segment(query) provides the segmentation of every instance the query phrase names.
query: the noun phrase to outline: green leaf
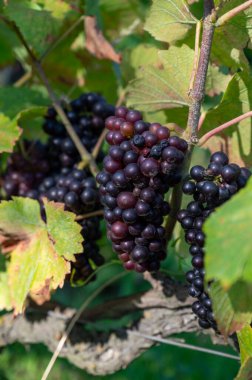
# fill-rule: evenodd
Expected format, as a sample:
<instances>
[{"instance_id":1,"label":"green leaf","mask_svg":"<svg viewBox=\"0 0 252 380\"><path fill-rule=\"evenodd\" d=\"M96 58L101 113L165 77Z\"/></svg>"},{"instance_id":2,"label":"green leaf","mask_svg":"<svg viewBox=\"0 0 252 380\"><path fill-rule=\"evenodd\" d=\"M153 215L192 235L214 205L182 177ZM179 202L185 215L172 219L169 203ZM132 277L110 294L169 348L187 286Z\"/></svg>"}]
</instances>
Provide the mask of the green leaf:
<instances>
[{"instance_id":1,"label":"green leaf","mask_svg":"<svg viewBox=\"0 0 252 380\"><path fill-rule=\"evenodd\" d=\"M15 62L15 56L14 52L16 47L20 44L17 37L13 31L7 25L2 22L1 24L0 33L0 44L1 48L0 61L0 67L4 67L8 65L9 64L14 64ZM6 84L6 76L5 78L1 78L1 85Z\"/></svg>"},{"instance_id":2,"label":"green leaf","mask_svg":"<svg viewBox=\"0 0 252 380\"><path fill-rule=\"evenodd\" d=\"M17 126L17 122L16 119L12 120L11 120L6 116L4 114L0 113L0 153L5 152L12 152L14 146L16 142L19 138L21 134L21 129Z\"/></svg>"},{"instance_id":3,"label":"green leaf","mask_svg":"<svg viewBox=\"0 0 252 380\"><path fill-rule=\"evenodd\" d=\"M60 27L60 23L56 18L52 17L51 11L42 10L37 7L33 9L28 1L22 1L12 0L5 6L4 12L8 19L14 22L20 30L26 41L31 45L33 50L39 54L43 53L47 47L51 44L58 32Z\"/></svg>"},{"instance_id":4,"label":"green leaf","mask_svg":"<svg viewBox=\"0 0 252 380\"><path fill-rule=\"evenodd\" d=\"M20 235L25 237L31 234L35 233L38 228L44 228L44 223L40 216L40 206L38 202L28 198L15 197L13 201L2 201L0 205L0 230L6 232L11 235L16 236Z\"/></svg>"},{"instance_id":5,"label":"green leaf","mask_svg":"<svg viewBox=\"0 0 252 380\"><path fill-rule=\"evenodd\" d=\"M22 88L6 87L2 87L0 90L0 108L4 113L7 117L13 118L20 112L35 106L48 106L49 102L48 98L44 97L40 92L26 87Z\"/></svg>"},{"instance_id":6,"label":"green leaf","mask_svg":"<svg viewBox=\"0 0 252 380\"><path fill-rule=\"evenodd\" d=\"M44 115L46 111L45 105L48 105L48 100L42 96L40 92L27 88L18 88L4 87L0 89L0 108L5 112L0 114L0 152L11 152L22 131L19 127L21 127L29 121Z\"/></svg>"},{"instance_id":7,"label":"green leaf","mask_svg":"<svg viewBox=\"0 0 252 380\"><path fill-rule=\"evenodd\" d=\"M0 272L0 310L6 310L8 311L12 309L11 297L10 290L8 283L8 276L6 272Z\"/></svg>"},{"instance_id":8,"label":"green leaf","mask_svg":"<svg viewBox=\"0 0 252 380\"><path fill-rule=\"evenodd\" d=\"M206 89L205 91L207 95L212 96L219 95L220 93L224 93L232 77L231 75L227 74L227 75L221 72L219 67L214 65L209 65L207 76Z\"/></svg>"},{"instance_id":9,"label":"green leaf","mask_svg":"<svg viewBox=\"0 0 252 380\"><path fill-rule=\"evenodd\" d=\"M45 209L47 218L47 230L54 242L54 247L58 255L64 256L68 260L75 261L74 254L82 252L82 240L80 236L78 240L76 238L80 231L80 225L75 222L75 214L70 212L64 211L64 205L59 203L54 203L44 200ZM62 224L62 218L64 219Z\"/></svg>"},{"instance_id":10,"label":"green leaf","mask_svg":"<svg viewBox=\"0 0 252 380\"><path fill-rule=\"evenodd\" d=\"M52 202L45 201L45 211L47 224L41 219L39 203L33 199L13 197L13 201L3 201L0 205L0 228L2 236L3 246L9 247L11 242L13 247L11 254L11 259L7 270L8 276L8 284L10 289L12 305L16 313L20 313L23 309L26 298L29 294L42 297L45 300L49 299L50 290L63 286L65 276L70 270L70 265L69 261L75 261L74 255L83 251L82 243L81 226L75 220L75 215L69 212L64 211L63 205Z\"/></svg>"},{"instance_id":11,"label":"green leaf","mask_svg":"<svg viewBox=\"0 0 252 380\"><path fill-rule=\"evenodd\" d=\"M131 64L132 67L137 70L143 66L152 65L154 65L158 60L158 49L154 46L143 44L139 44L136 48L132 49L131 54L130 60Z\"/></svg>"},{"instance_id":12,"label":"green leaf","mask_svg":"<svg viewBox=\"0 0 252 380\"><path fill-rule=\"evenodd\" d=\"M74 6L74 1L72 1L72 4L69 4L68 1L64 0L36 0L37 3L42 6L44 10L49 11L52 15L54 17L58 19L64 19L69 11L71 11L71 5ZM76 5L78 5L77 1L75 1Z\"/></svg>"},{"instance_id":13,"label":"green leaf","mask_svg":"<svg viewBox=\"0 0 252 380\"><path fill-rule=\"evenodd\" d=\"M230 81L221 101L217 107L208 111L203 125L200 131L201 136L202 135L219 126L251 110L251 99L252 77L244 72L236 74ZM221 134L225 136L233 136L230 145L230 160L237 162L241 159L246 166L252 166L251 143L251 119L247 118L236 124L222 131Z\"/></svg>"},{"instance_id":14,"label":"green leaf","mask_svg":"<svg viewBox=\"0 0 252 380\"><path fill-rule=\"evenodd\" d=\"M245 73L237 73L233 77L229 83L220 103L217 107L213 109L208 112L203 125L201 135L216 127L244 113L250 110L250 89L252 85L252 79ZM231 134L230 129L228 129L223 131L223 133Z\"/></svg>"},{"instance_id":15,"label":"green leaf","mask_svg":"<svg viewBox=\"0 0 252 380\"><path fill-rule=\"evenodd\" d=\"M143 111L148 111L150 112L167 108L175 108L189 105L189 99L188 94L190 77L193 64L194 51L185 45L184 44L181 48L172 46L168 51L159 51L160 62L156 66L158 67L150 66L143 67L139 72L136 79L129 84L127 91L128 92L127 101L128 106L132 107L136 107Z\"/></svg>"},{"instance_id":16,"label":"green leaf","mask_svg":"<svg viewBox=\"0 0 252 380\"><path fill-rule=\"evenodd\" d=\"M248 70L249 68L248 61L244 54L243 50L248 44L252 37L252 7L243 12L238 13L235 17L231 18L228 22L221 26L216 28L215 30L211 54L212 59L220 64L227 66L235 71L242 66L244 68ZM243 3L243 0L232 0L223 2L223 4L218 13L218 17L226 13L230 10Z\"/></svg>"},{"instance_id":17,"label":"green leaf","mask_svg":"<svg viewBox=\"0 0 252 380\"><path fill-rule=\"evenodd\" d=\"M243 189L230 200L220 207L209 217L204 225L204 231L206 234L206 253L205 257L206 277L207 280L217 279L225 288L229 288L233 284L239 280L250 283L252 282L252 264L251 245L252 211L252 177L244 189Z\"/></svg>"},{"instance_id":18,"label":"green leaf","mask_svg":"<svg viewBox=\"0 0 252 380\"><path fill-rule=\"evenodd\" d=\"M76 47L75 38L75 34L72 34L61 43L47 56L43 66L51 83L53 83L54 88L56 88L61 93L68 93L70 87L74 87L81 84L85 81L85 68L83 64L82 57L83 51L84 41L81 41L81 46ZM83 37L83 32L79 35ZM84 61L85 65L86 67L86 61ZM68 52L66 55L66 51Z\"/></svg>"},{"instance_id":19,"label":"green leaf","mask_svg":"<svg viewBox=\"0 0 252 380\"><path fill-rule=\"evenodd\" d=\"M242 330L238 332L237 337L238 337L240 352L242 364L243 363L250 357L252 358L252 330L251 326L247 325L245 326L244 326Z\"/></svg>"},{"instance_id":20,"label":"green leaf","mask_svg":"<svg viewBox=\"0 0 252 380\"><path fill-rule=\"evenodd\" d=\"M225 291L221 285L219 281L215 281L211 286L209 292L213 305L213 310L215 318L217 322L218 328L221 333L226 337L237 331L241 330L246 324L251 322L252 318L252 312L247 312L245 313L237 311L234 307L229 292ZM242 297L242 294L239 295Z\"/></svg>"},{"instance_id":21,"label":"green leaf","mask_svg":"<svg viewBox=\"0 0 252 380\"><path fill-rule=\"evenodd\" d=\"M145 30L149 32L152 36L158 40L170 43L173 43L181 39L186 35L188 31L196 22L196 21L190 12L187 6L185 1L181 0L153 0L153 3L150 12L149 16L146 21Z\"/></svg>"},{"instance_id":22,"label":"green leaf","mask_svg":"<svg viewBox=\"0 0 252 380\"><path fill-rule=\"evenodd\" d=\"M240 351L242 365L238 375L235 380L247 380L251 378L252 372L252 330L251 326L247 325L237 334L238 338Z\"/></svg>"},{"instance_id":23,"label":"green leaf","mask_svg":"<svg viewBox=\"0 0 252 380\"><path fill-rule=\"evenodd\" d=\"M99 0L85 0L85 14L89 16L98 16L99 14Z\"/></svg>"}]
</instances>

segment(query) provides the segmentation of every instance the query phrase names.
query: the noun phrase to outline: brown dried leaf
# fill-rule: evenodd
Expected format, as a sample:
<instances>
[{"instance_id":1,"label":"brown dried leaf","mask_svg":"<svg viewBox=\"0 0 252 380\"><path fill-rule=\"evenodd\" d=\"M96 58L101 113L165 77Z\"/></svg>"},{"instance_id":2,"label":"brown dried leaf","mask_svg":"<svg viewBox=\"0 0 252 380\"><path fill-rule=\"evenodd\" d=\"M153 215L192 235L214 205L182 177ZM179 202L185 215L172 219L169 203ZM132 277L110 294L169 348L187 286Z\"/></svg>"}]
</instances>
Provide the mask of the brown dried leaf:
<instances>
[{"instance_id":1,"label":"brown dried leaf","mask_svg":"<svg viewBox=\"0 0 252 380\"><path fill-rule=\"evenodd\" d=\"M121 55L116 52L113 47L105 38L101 31L98 27L96 18L91 16L86 16L84 20L84 25L86 37L86 48L90 53L94 55L100 59L108 59L113 61L117 63L121 63Z\"/></svg>"}]
</instances>

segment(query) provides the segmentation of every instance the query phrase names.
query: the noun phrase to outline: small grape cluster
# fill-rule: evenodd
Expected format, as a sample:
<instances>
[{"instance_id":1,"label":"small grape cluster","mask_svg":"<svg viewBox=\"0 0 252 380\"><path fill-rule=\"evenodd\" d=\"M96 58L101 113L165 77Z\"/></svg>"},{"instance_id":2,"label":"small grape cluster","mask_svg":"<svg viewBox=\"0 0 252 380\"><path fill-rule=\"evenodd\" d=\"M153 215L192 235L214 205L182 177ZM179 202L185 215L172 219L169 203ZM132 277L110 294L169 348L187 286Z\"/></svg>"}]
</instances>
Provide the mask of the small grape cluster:
<instances>
[{"instance_id":1,"label":"small grape cluster","mask_svg":"<svg viewBox=\"0 0 252 380\"><path fill-rule=\"evenodd\" d=\"M182 139L176 136L170 136L169 129L157 123L148 123L143 121L141 113L135 110L130 110L125 107L118 107L115 112L115 116L111 116L106 120L107 134L106 139L110 147L108 155L104 158L104 170L97 177L97 181L100 185L100 199L105 207L104 215L107 224L108 238L113 242L113 249L118 255L127 270L135 270L139 272L159 270L160 263L166 256L166 247L165 230L162 226L165 216L169 214L170 208L168 203L163 199L166 192L181 180L181 168L187 149L187 143Z\"/></svg>"},{"instance_id":2,"label":"small grape cluster","mask_svg":"<svg viewBox=\"0 0 252 380\"><path fill-rule=\"evenodd\" d=\"M72 101L65 109L66 115L70 121L76 133L87 150L91 152L95 145L98 137L104 128L105 119L109 116L114 114L114 107L108 104L103 97L95 93L87 93ZM55 160L60 162L62 167L73 167L76 163L80 161L80 156L76 147L66 130L64 126L58 119L57 113L54 108L49 108L45 120L43 127L44 131L50 136L48 144L51 160ZM98 157L98 161L102 159L102 157Z\"/></svg>"},{"instance_id":3,"label":"small grape cluster","mask_svg":"<svg viewBox=\"0 0 252 380\"><path fill-rule=\"evenodd\" d=\"M14 195L32 198L40 201L44 196L52 201L64 203L66 210L70 210L78 216L95 211L100 209L99 195L95 180L88 169L78 170L76 166L80 160L79 154L72 140L68 135L62 123L58 120L56 112L53 108L48 108L43 127L49 138L46 144L32 141L24 141L22 149L10 155L7 164L7 168L3 180L3 186L7 199ZM68 106L64 106L66 114L86 149L91 152L105 126L105 119L114 113L114 107L107 104L100 95L93 93L87 93L72 101ZM83 253L76 255L76 262L72 264L71 278L74 282L83 281L93 273L95 266L103 265L104 259L100 254L98 246L96 242L101 236L99 215L85 219L79 220L84 238ZM99 155L96 161L101 162L103 156Z\"/></svg>"},{"instance_id":4,"label":"small grape cluster","mask_svg":"<svg viewBox=\"0 0 252 380\"><path fill-rule=\"evenodd\" d=\"M190 296L199 299L191 305L193 311L199 319L199 325L203 328L211 328L217 329L213 314L211 301L207 292L204 288L204 250L205 236L202 230L203 223L216 208L224 203L242 188L246 185L247 181L251 174L249 170L245 168L240 168L237 164L229 163L228 157L222 152L217 152L211 155L210 162L206 169L199 165L193 166L190 171L190 175L183 184L183 193L192 196L194 200L189 203L186 209L180 210L178 214L178 220L185 231L185 240L190 246L189 250L192 257L192 263L193 269L187 272L186 277L189 284L188 292Z\"/></svg>"},{"instance_id":5,"label":"small grape cluster","mask_svg":"<svg viewBox=\"0 0 252 380\"><path fill-rule=\"evenodd\" d=\"M26 156L23 155L21 151L17 151L11 154L7 162L7 167L3 179L3 188L6 194L7 198L9 198L14 195L18 196L34 198L37 193L35 190L51 169L50 162L48 159L48 150L46 146L37 141L32 142L24 141L23 144L23 148L26 152Z\"/></svg>"}]
</instances>

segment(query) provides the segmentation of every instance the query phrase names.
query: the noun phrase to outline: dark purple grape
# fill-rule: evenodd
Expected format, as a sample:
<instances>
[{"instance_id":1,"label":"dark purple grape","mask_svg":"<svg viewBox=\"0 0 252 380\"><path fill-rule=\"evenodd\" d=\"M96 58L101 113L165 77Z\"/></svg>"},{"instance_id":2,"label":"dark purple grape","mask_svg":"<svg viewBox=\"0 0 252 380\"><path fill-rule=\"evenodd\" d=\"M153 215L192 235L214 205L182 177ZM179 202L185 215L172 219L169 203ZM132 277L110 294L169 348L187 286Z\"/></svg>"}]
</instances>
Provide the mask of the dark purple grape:
<instances>
[{"instance_id":1,"label":"dark purple grape","mask_svg":"<svg viewBox=\"0 0 252 380\"><path fill-rule=\"evenodd\" d=\"M131 258L136 262L140 263L145 261L148 257L149 253L148 249L144 246L137 246L132 250L131 254Z\"/></svg>"},{"instance_id":2,"label":"dark purple grape","mask_svg":"<svg viewBox=\"0 0 252 380\"><path fill-rule=\"evenodd\" d=\"M214 162L222 165L227 165L229 160L228 159L227 155L225 153L221 152L217 152L213 154L212 155L210 159L210 162Z\"/></svg>"},{"instance_id":3,"label":"dark purple grape","mask_svg":"<svg viewBox=\"0 0 252 380\"><path fill-rule=\"evenodd\" d=\"M143 201L138 201L135 206L136 211L137 215L142 216L146 216L150 213L151 209L150 205L147 203Z\"/></svg>"},{"instance_id":4,"label":"dark purple grape","mask_svg":"<svg viewBox=\"0 0 252 380\"><path fill-rule=\"evenodd\" d=\"M135 152L131 150L126 152L125 153L123 159L124 164L127 165L132 163L136 163L138 159L139 155Z\"/></svg>"},{"instance_id":5,"label":"dark purple grape","mask_svg":"<svg viewBox=\"0 0 252 380\"><path fill-rule=\"evenodd\" d=\"M181 224L184 229L189 229L193 227L194 219L191 217L185 217L181 220Z\"/></svg>"},{"instance_id":6,"label":"dark purple grape","mask_svg":"<svg viewBox=\"0 0 252 380\"><path fill-rule=\"evenodd\" d=\"M181 151L174 147L170 146L163 150L162 155L163 160L167 161L170 164L180 164L182 163L184 159L184 155Z\"/></svg>"},{"instance_id":7,"label":"dark purple grape","mask_svg":"<svg viewBox=\"0 0 252 380\"><path fill-rule=\"evenodd\" d=\"M81 199L84 204L90 205L94 205L97 201L97 191L91 188L86 188L81 194Z\"/></svg>"},{"instance_id":8,"label":"dark purple grape","mask_svg":"<svg viewBox=\"0 0 252 380\"><path fill-rule=\"evenodd\" d=\"M195 255L192 259L192 264L194 268L199 269L203 268L204 263L203 262L203 257L200 255Z\"/></svg>"},{"instance_id":9,"label":"dark purple grape","mask_svg":"<svg viewBox=\"0 0 252 380\"><path fill-rule=\"evenodd\" d=\"M136 181L137 180L140 178L141 174L139 167L136 163L131 163L127 165L124 170L125 175L128 180Z\"/></svg>"},{"instance_id":10,"label":"dark purple grape","mask_svg":"<svg viewBox=\"0 0 252 380\"><path fill-rule=\"evenodd\" d=\"M125 119L128 112L128 109L126 107L122 106L118 107L117 107L115 111L115 116L121 118Z\"/></svg>"},{"instance_id":11,"label":"dark purple grape","mask_svg":"<svg viewBox=\"0 0 252 380\"><path fill-rule=\"evenodd\" d=\"M185 183L184 181L183 187L182 189L185 194L191 195L195 192L196 186L194 182L190 181L186 181Z\"/></svg>"},{"instance_id":12,"label":"dark purple grape","mask_svg":"<svg viewBox=\"0 0 252 380\"><path fill-rule=\"evenodd\" d=\"M123 149L122 149L118 146L111 146L109 150L109 154L113 160L121 162L124 156L124 152Z\"/></svg>"},{"instance_id":13,"label":"dark purple grape","mask_svg":"<svg viewBox=\"0 0 252 380\"><path fill-rule=\"evenodd\" d=\"M122 209L134 208L135 205L137 201L136 197L130 192L123 192L119 194L117 198L117 202L118 206Z\"/></svg>"},{"instance_id":14,"label":"dark purple grape","mask_svg":"<svg viewBox=\"0 0 252 380\"><path fill-rule=\"evenodd\" d=\"M159 171L159 164L155 159L151 158L146 158L140 165L140 169L143 174L148 177L153 177L157 175Z\"/></svg>"},{"instance_id":15,"label":"dark purple grape","mask_svg":"<svg viewBox=\"0 0 252 380\"><path fill-rule=\"evenodd\" d=\"M199 165L195 165L197 166L192 167L190 171L190 175L192 178L193 179L197 181L198 182L202 181L204 178L205 169L201 166Z\"/></svg>"},{"instance_id":16,"label":"dark purple grape","mask_svg":"<svg viewBox=\"0 0 252 380\"><path fill-rule=\"evenodd\" d=\"M135 123L136 122L142 119L142 115L139 111L135 110L129 110L126 115L126 119L127 121Z\"/></svg>"},{"instance_id":17,"label":"dark purple grape","mask_svg":"<svg viewBox=\"0 0 252 380\"><path fill-rule=\"evenodd\" d=\"M132 209L127 209L122 212L122 218L125 223L130 224L135 223L137 219L138 216L136 211L133 207Z\"/></svg>"},{"instance_id":18,"label":"dark purple grape","mask_svg":"<svg viewBox=\"0 0 252 380\"><path fill-rule=\"evenodd\" d=\"M79 199L76 193L72 192L68 192L65 196L64 198L64 202L66 205L66 206L71 208L72 207L76 207L78 205L79 201Z\"/></svg>"},{"instance_id":19,"label":"dark purple grape","mask_svg":"<svg viewBox=\"0 0 252 380\"><path fill-rule=\"evenodd\" d=\"M218 186L213 182L209 181L205 181L202 187L201 191L203 195L207 198L216 196L218 193Z\"/></svg>"},{"instance_id":20,"label":"dark purple grape","mask_svg":"<svg viewBox=\"0 0 252 380\"><path fill-rule=\"evenodd\" d=\"M141 135L135 135L133 139L133 143L136 147L141 148L143 148L145 145L145 138Z\"/></svg>"},{"instance_id":21,"label":"dark purple grape","mask_svg":"<svg viewBox=\"0 0 252 380\"><path fill-rule=\"evenodd\" d=\"M224 166L221 172L221 175L225 182L227 183L231 183L236 180L240 173L240 168L238 167L237 169L234 165L230 164L225 166Z\"/></svg>"},{"instance_id":22,"label":"dark purple grape","mask_svg":"<svg viewBox=\"0 0 252 380\"><path fill-rule=\"evenodd\" d=\"M112 180L115 185L121 188L125 188L127 186L128 182L128 181L123 170L118 170L120 171L115 172L112 177Z\"/></svg>"}]
</instances>

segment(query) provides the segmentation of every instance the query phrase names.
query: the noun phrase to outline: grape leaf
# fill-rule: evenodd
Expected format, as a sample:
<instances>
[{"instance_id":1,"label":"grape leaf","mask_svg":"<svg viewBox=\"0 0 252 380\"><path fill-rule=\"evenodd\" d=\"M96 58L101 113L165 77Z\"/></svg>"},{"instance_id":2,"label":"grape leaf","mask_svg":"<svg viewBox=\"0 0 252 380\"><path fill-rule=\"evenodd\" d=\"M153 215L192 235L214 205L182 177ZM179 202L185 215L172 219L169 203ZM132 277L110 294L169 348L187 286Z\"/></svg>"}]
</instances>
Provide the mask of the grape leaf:
<instances>
[{"instance_id":1,"label":"grape leaf","mask_svg":"<svg viewBox=\"0 0 252 380\"><path fill-rule=\"evenodd\" d=\"M146 21L145 30L149 32L152 36L158 40L170 43L173 43L181 39L186 35L188 31L196 22L196 21L190 12L184 0L153 0L153 3L150 12L149 16Z\"/></svg>"},{"instance_id":2,"label":"grape leaf","mask_svg":"<svg viewBox=\"0 0 252 380\"><path fill-rule=\"evenodd\" d=\"M67 1L63 0L37 0L35 1L39 3L39 5L42 5L44 10L51 12L52 16L59 19L64 19L66 15L72 8L73 4L72 3L72 7ZM75 1L76 3L77 5L77 1Z\"/></svg>"},{"instance_id":3,"label":"grape leaf","mask_svg":"<svg viewBox=\"0 0 252 380\"><path fill-rule=\"evenodd\" d=\"M46 106L50 103L48 98L44 97L40 92L33 89L27 88L2 87L0 90L0 109L3 110L5 115L11 118L13 118L20 112L32 107L42 106Z\"/></svg>"},{"instance_id":4,"label":"grape leaf","mask_svg":"<svg viewBox=\"0 0 252 380\"><path fill-rule=\"evenodd\" d=\"M248 62L243 50L248 44L252 37L252 7L238 14L223 25L215 29L211 54L212 60L231 68L235 71L241 66L246 69L249 69ZM224 2L217 12L218 17L219 17L235 7L243 3L243 0L233 0Z\"/></svg>"},{"instance_id":5,"label":"grape leaf","mask_svg":"<svg viewBox=\"0 0 252 380\"><path fill-rule=\"evenodd\" d=\"M221 72L219 67L214 65L209 65L207 76L206 87L205 91L207 95L212 96L219 95L220 93L224 93L228 85L228 84L232 78L232 76L228 74L226 76L225 74Z\"/></svg>"},{"instance_id":6,"label":"grape leaf","mask_svg":"<svg viewBox=\"0 0 252 380\"><path fill-rule=\"evenodd\" d=\"M219 331L226 337L237 331L241 330L246 324L251 322L252 318L252 312L240 312L236 310L233 305L230 297L229 292L225 291L218 281L216 281L211 285L209 293L213 304L213 308L215 319L217 323Z\"/></svg>"},{"instance_id":7,"label":"grape leaf","mask_svg":"<svg viewBox=\"0 0 252 380\"><path fill-rule=\"evenodd\" d=\"M42 10L37 7L32 8L30 3L27 1L19 1L13 0L7 4L4 10L4 12L8 19L14 22L20 30L28 44L32 46L33 50L39 54L44 52L47 47L51 44L58 32L61 24L56 18L52 17L52 13L46 10Z\"/></svg>"},{"instance_id":8,"label":"grape leaf","mask_svg":"<svg viewBox=\"0 0 252 380\"><path fill-rule=\"evenodd\" d=\"M239 372L238 375L235 380L247 380L251 378L252 374L252 328L248 325L247 325L243 327L243 329L237 334L238 338L240 351L241 359L242 364Z\"/></svg>"},{"instance_id":9,"label":"grape leaf","mask_svg":"<svg viewBox=\"0 0 252 380\"><path fill-rule=\"evenodd\" d=\"M142 44L139 44L138 46L133 49L132 49L131 53L130 62L132 67L137 70L141 68L143 66L155 64L158 60L158 49L154 46Z\"/></svg>"},{"instance_id":10,"label":"grape leaf","mask_svg":"<svg viewBox=\"0 0 252 380\"><path fill-rule=\"evenodd\" d=\"M147 66L142 68L137 74L137 78L130 83L127 89L127 104L131 107L136 107L143 111L154 111L167 108L173 108L187 106L189 105L189 99L188 94L190 77L192 69L194 54L193 50L185 45L179 48L173 46L167 51L159 51L159 62L157 62L156 66Z\"/></svg>"},{"instance_id":11,"label":"grape leaf","mask_svg":"<svg viewBox=\"0 0 252 380\"><path fill-rule=\"evenodd\" d=\"M250 90L252 86L252 77L244 72L236 74L229 83L226 91L219 105L215 108L208 111L200 133L202 135L219 126L251 110L252 106L251 92ZM252 166L251 143L251 119L247 118L236 124L222 131L220 135L227 136L231 136L229 147L230 155L230 159L234 161L241 159L246 166Z\"/></svg>"},{"instance_id":12,"label":"grape leaf","mask_svg":"<svg viewBox=\"0 0 252 380\"><path fill-rule=\"evenodd\" d=\"M80 239L76 240L76 237L80 231L80 227L78 223L74 223L74 213L64 212L64 204L48 202L44 200L45 209L47 218L47 230L50 236L53 240L55 249L58 255L63 255L67 260L75 261L74 254L82 251L82 247L80 244ZM62 217L64 214L64 223L62 223Z\"/></svg>"},{"instance_id":13,"label":"grape leaf","mask_svg":"<svg viewBox=\"0 0 252 380\"><path fill-rule=\"evenodd\" d=\"M48 105L48 100L37 91L27 88L18 88L4 87L0 89L0 109L4 110L4 113L0 113L0 152L11 152L22 131L21 127L29 121L44 115L46 111L46 105Z\"/></svg>"},{"instance_id":14,"label":"grape leaf","mask_svg":"<svg viewBox=\"0 0 252 380\"><path fill-rule=\"evenodd\" d=\"M0 113L0 153L5 152L12 152L14 146L16 142L19 138L21 134L21 130L17 125L16 119L12 120L11 120L6 116L4 114Z\"/></svg>"},{"instance_id":15,"label":"grape leaf","mask_svg":"<svg viewBox=\"0 0 252 380\"><path fill-rule=\"evenodd\" d=\"M242 366L235 380L250 380L252 377L252 358L249 358Z\"/></svg>"},{"instance_id":16,"label":"grape leaf","mask_svg":"<svg viewBox=\"0 0 252 380\"><path fill-rule=\"evenodd\" d=\"M89 16L95 16L97 17L99 13L99 0L85 0L85 14Z\"/></svg>"},{"instance_id":17,"label":"grape leaf","mask_svg":"<svg viewBox=\"0 0 252 380\"><path fill-rule=\"evenodd\" d=\"M244 363L250 356L252 359L252 330L251 326L247 325L245 326L244 326L242 330L238 332L237 336L239 341L239 345L241 358L242 363Z\"/></svg>"},{"instance_id":18,"label":"grape leaf","mask_svg":"<svg viewBox=\"0 0 252 380\"><path fill-rule=\"evenodd\" d=\"M75 214L64 211L63 205L44 200L44 206L47 223L43 221L40 214L40 207L38 202L33 199L13 197L13 201L3 201L0 205L0 227L2 240L6 239L5 243L14 240L16 241L15 245L12 245L11 258L7 271L8 275L8 284L10 289L12 305L16 314L21 312L24 306L25 300L28 294L43 295L47 300L50 291L63 285L65 276L70 270L70 262L75 260L74 255L83 251L82 243L83 239L80 233L82 227L75 220Z\"/></svg>"},{"instance_id":19,"label":"grape leaf","mask_svg":"<svg viewBox=\"0 0 252 380\"><path fill-rule=\"evenodd\" d=\"M204 231L206 234L206 253L205 257L206 277L207 280L217 279L226 288L232 287L231 285L240 280L251 284L252 280L252 265L251 244L250 235L252 223L252 180L251 178L244 189L243 189L230 200L216 210L207 220L204 225Z\"/></svg>"},{"instance_id":20,"label":"grape leaf","mask_svg":"<svg viewBox=\"0 0 252 380\"><path fill-rule=\"evenodd\" d=\"M0 272L0 310L6 310L8 311L12 309L12 307L10 289L8 285L8 276L6 272Z\"/></svg>"}]
</instances>

